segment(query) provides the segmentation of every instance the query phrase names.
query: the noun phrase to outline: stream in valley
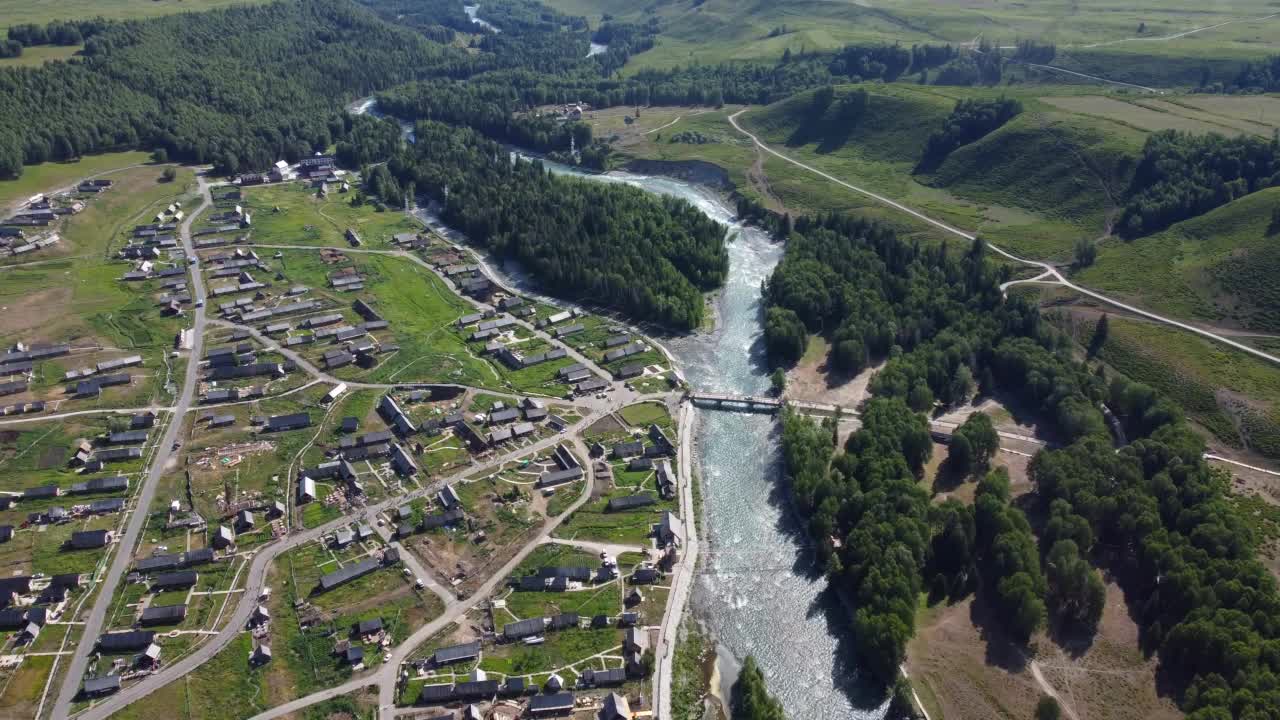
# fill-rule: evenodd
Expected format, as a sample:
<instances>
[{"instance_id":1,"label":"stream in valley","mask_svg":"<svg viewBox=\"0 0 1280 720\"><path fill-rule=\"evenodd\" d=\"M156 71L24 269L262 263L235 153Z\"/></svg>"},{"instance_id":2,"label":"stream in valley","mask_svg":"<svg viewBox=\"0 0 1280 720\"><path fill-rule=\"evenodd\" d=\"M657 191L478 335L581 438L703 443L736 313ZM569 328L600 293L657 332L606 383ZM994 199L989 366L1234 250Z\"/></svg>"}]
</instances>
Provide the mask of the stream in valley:
<instances>
[{"instance_id":1,"label":"stream in valley","mask_svg":"<svg viewBox=\"0 0 1280 720\"><path fill-rule=\"evenodd\" d=\"M702 410L697 413L696 457L702 482L703 517L698 520L703 549L691 601L693 612L716 642L723 696L726 700L739 662L753 654L766 675L770 691L780 699L788 717L798 720L817 718L868 720L883 717L885 707L858 682L846 612L816 565L811 547L789 505L782 475L777 422L770 416ZM693 388L749 395L767 394L770 383L764 359L761 286L781 257L783 248L761 230L736 223L733 211L720 196L703 187L667 177L620 172L589 174L547 161L543 163L554 172L631 185L650 192L681 197L730 229L730 278L716 297L716 330L664 340ZM502 274L504 281L527 288L527 281Z\"/></svg>"}]
</instances>

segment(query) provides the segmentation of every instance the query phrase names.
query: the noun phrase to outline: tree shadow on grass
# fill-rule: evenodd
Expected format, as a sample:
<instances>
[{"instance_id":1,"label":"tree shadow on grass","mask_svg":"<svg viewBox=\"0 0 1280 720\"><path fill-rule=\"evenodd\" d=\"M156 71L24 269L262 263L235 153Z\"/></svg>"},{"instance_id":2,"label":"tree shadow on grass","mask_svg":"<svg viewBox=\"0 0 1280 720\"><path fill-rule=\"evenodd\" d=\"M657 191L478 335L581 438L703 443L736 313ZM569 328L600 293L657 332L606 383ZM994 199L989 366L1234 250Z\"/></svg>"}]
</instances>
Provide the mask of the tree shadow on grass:
<instances>
[{"instance_id":1,"label":"tree shadow on grass","mask_svg":"<svg viewBox=\"0 0 1280 720\"><path fill-rule=\"evenodd\" d=\"M1024 644L1013 639L1004 628L1005 620L997 609L988 604L983 593L979 591L970 607L970 620L978 632L985 645L985 660L987 664L1004 670L1011 673L1020 673L1026 669L1030 659Z\"/></svg>"}]
</instances>

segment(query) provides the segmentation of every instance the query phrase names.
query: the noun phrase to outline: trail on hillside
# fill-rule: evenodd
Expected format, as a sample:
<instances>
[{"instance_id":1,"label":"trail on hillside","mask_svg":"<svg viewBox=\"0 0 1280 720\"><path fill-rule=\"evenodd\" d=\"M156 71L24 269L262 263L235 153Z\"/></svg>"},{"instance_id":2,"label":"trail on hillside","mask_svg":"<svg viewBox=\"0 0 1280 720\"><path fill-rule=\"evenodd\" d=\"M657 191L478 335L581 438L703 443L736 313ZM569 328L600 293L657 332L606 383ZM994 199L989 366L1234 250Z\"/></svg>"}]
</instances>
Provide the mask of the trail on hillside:
<instances>
[{"instance_id":1,"label":"trail on hillside","mask_svg":"<svg viewBox=\"0 0 1280 720\"><path fill-rule=\"evenodd\" d=\"M1032 660L1029 664L1030 669L1033 677L1043 693L1055 699L1061 708L1071 720L1081 720L1074 710L1048 681L1044 677L1041 671L1038 661Z\"/></svg>"},{"instance_id":2,"label":"trail on hillside","mask_svg":"<svg viewBox=\"0 0 1280 720\"><path fill-rule=\"evenodd\" d=\"M1185 330L1260 358L1280 366L1279 357L1197 326L1134 306L1069 281L1053 264L1021 257L988 241L985 246L1011 261L1040 269L1053 279L1044 281L1060 285L1105 303L1174 327ZM871 198L883 204L912 216L947 233L972 241L978 239L974 234L966 232L892 199L844 181L830 174L794 159L770 147L738 123L738 118L746 109L729 116L730 124L739 132L751 139L757 147L785 161L848 189Z\"/></svg>"}]
</instances>

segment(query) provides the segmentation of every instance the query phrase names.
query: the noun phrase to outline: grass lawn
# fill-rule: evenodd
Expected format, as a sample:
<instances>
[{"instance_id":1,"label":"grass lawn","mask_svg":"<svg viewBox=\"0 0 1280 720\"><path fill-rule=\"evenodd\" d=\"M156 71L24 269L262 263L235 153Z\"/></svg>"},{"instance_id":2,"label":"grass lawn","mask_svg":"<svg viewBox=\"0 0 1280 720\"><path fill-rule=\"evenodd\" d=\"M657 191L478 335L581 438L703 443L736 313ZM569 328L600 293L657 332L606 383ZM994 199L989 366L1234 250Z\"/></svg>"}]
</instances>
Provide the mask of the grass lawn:
<instances>
[{"instance_id":1,"label":"grass lawn","mask_svg":"<svg viewBox=\"0 0 1280 720\"><path fill-rule=\"evenodd\" d=\"M509 577L516 578L531 574L543 567L554 566L577 566L596 567L600 561L593 554L570 546L554 544L543 544L535 548L517 567Z\"/></svg>"},{"instance_id":2,"label":"grass lawn","mask_svg":"<svg viewBox=\"0 0 1280 720\"><path fill-rule=\"evenodd\" d=\"M37 67L51 61L70 59L83 49L82 45L63 46L49 45L25 47L21 56L12 58L0 58L0 68L9 67Z\"/></svg>"},{"instance_id":3,"label":"grass lawn","mask_svg":"<svg viewBox=\"0 0 1280 720\"><path fill-rule=\"evenodd\" d=\"M149 161L150 154L138 151L130 151L86 156L71 162L48 162L24 167L22 175L16 179L0 181L0 208L7 208L13 203L23 201L32 195L68 186L85 177ZM0 67L4 64L26 64L27 56L36 57L45 53L43 48L27 48L23 58L0 60ZM13 14L0 9L0 18L13 19ZM0 0L0 8L14 4L14 0ZM19 5L31 5L19 0ZM77 48L60 48L64 50L74 50Z\"/></svg>"},{"instance_id":4,"label":"grass lawn","mask_svg":"<svg viewBox=\"0 0 1280 720\"><path fill-rule=\"evenodd\" d=\"M544 644L529 646L517 643L496 646L485 651L480 667L487 671L517 676L547 673L612 649L620 645L622 641L622 633L615 629L587 630L579 628L546 633Z\"/></svg>"},{"instance_id":5,"label":"grass lawn","mask_svg":"<svg viewBox=\"0 0 1280 720\"><path fill-rule=\"evenodd\" d=\"M637 510L622 512L607 512L607 505L610 498L636 494L631 490L611 492L608 496L589 502L577 511L554 532L555 536L560 538L620 543L639 546L647 546L652 532L652 526L658 522L661 510L674 510L674 502L660 500L657 504ZM656 492L647 490L656 497Z\"/></svg>"},{"instance_id":6,"label":"grass lawn","mask_svg":"<svg viewBox=\"0 0 1280 720\"><path fill-rule=\"evenodd\" d=\"M354 207L349 203L355 195L334 192L322 200L306 183L293 183L245 188L244 203L252 214L253 224L251 235L253 242L260 244L279 244L312 246L349 247L344 233L351 228L360 236L364 248L387 249L395 234L421 231L421 225L403 213L393 210L378 212L370 205Z\"/></svg>"},{"instance_id":7,"label":"grass lawn","mask_svg":"<svg viewBox=\"0 0 1280 720\"><path fill-rule=\"evenodd\" d=\"M665 404L654 402L647 402L629 406L620 410L619 414L625 421L634 426L647 429L649 425L654 424L669 428L671 424L671 419Z\"/></svg>"}]
</instances>

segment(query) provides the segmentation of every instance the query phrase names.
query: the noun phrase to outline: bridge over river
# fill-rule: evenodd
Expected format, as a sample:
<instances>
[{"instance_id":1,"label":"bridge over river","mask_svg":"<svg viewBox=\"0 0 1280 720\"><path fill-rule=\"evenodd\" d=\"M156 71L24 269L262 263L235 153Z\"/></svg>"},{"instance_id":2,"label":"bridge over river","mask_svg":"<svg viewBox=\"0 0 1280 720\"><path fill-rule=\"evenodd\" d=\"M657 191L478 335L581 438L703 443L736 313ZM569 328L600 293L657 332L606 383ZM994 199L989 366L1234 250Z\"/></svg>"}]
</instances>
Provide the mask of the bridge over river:
<instances>
[{"instance_id":1,"label":"bridge over river","mask_svg":"<svg viewBox=\"0 0 1280 720\"><path fill-rule=\"evenodd\" d=\"M707 409L723 411L774 414L786 406L806 415L829 417L838 413L842 419L858 421L860 415L856 410L823 403L789 401L775 397L691 391L686 395L695 405ZM948 421L930 420L930 432L936 441L947 444L959 424ZM1046 441L1027 435L998 431L1000 438L1025 442L1038 446L1046 446Z\"/></svg>"}]
</instances>

